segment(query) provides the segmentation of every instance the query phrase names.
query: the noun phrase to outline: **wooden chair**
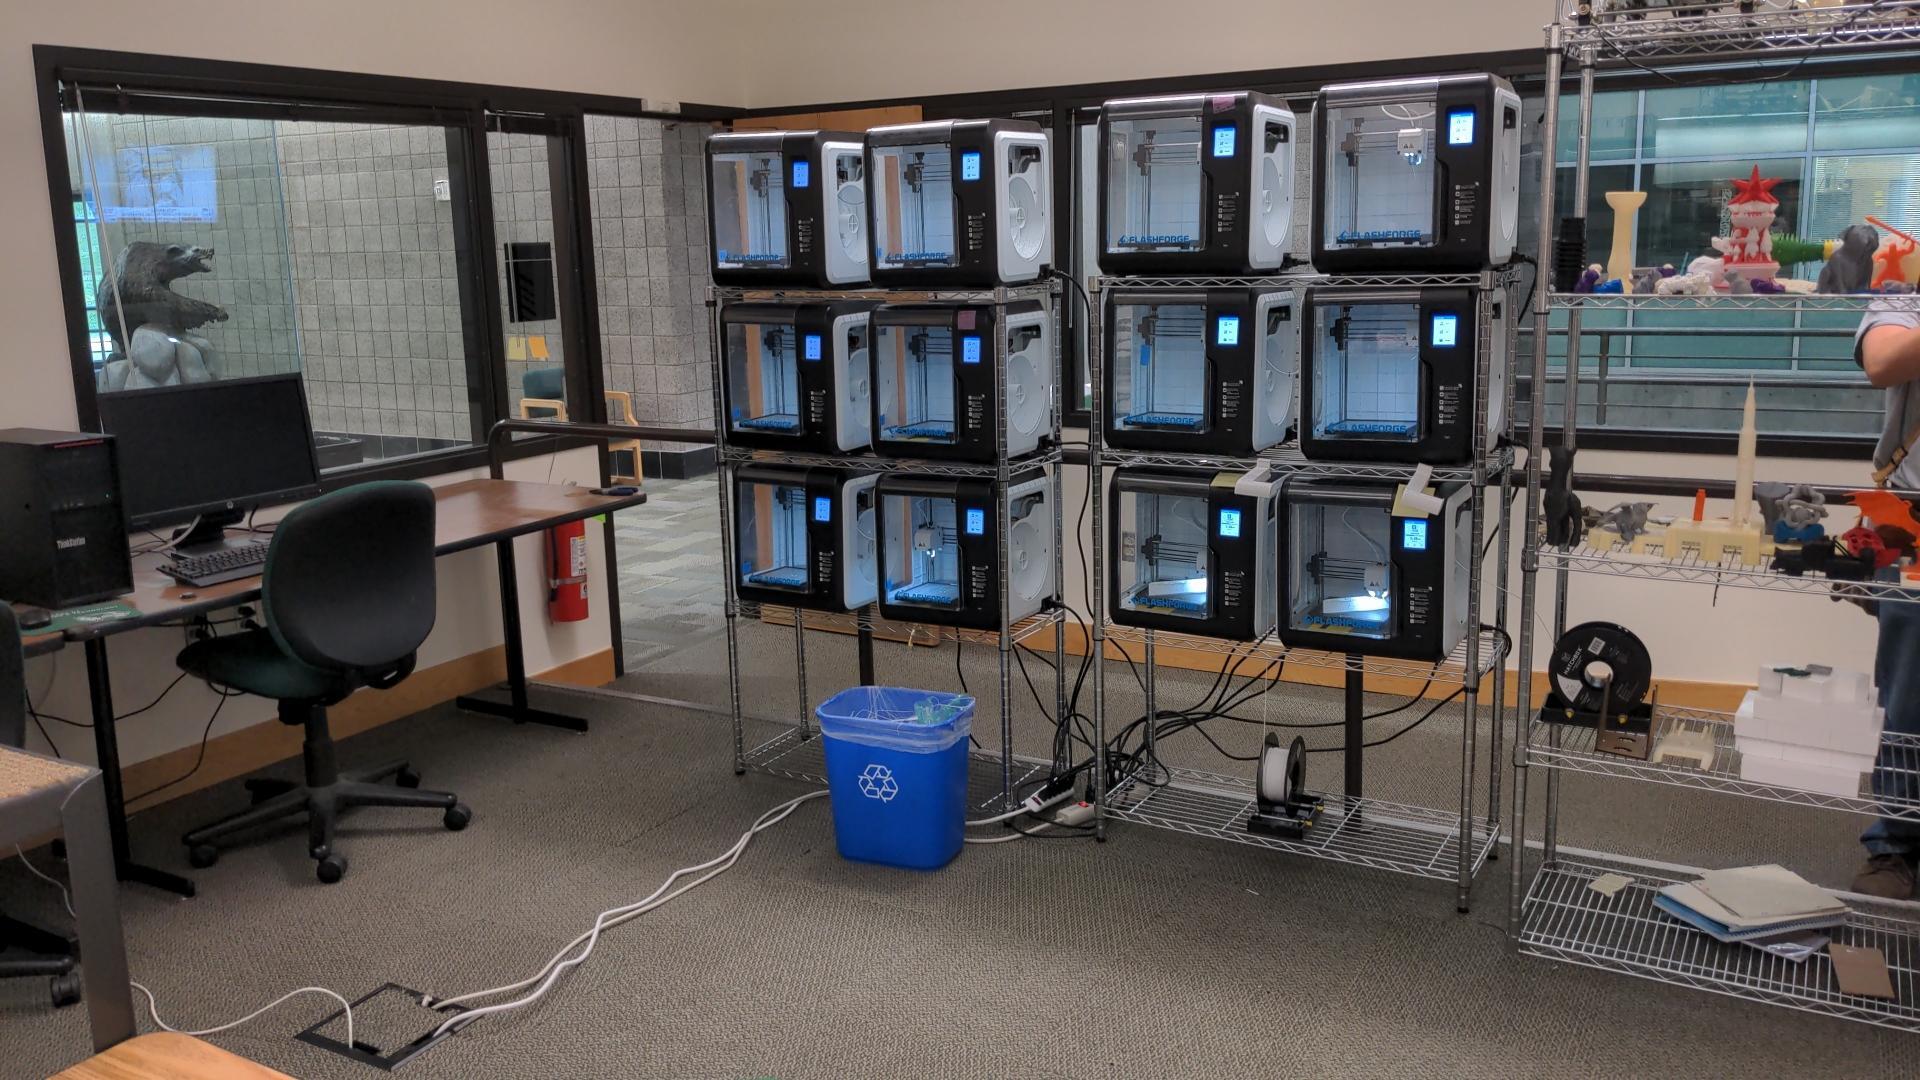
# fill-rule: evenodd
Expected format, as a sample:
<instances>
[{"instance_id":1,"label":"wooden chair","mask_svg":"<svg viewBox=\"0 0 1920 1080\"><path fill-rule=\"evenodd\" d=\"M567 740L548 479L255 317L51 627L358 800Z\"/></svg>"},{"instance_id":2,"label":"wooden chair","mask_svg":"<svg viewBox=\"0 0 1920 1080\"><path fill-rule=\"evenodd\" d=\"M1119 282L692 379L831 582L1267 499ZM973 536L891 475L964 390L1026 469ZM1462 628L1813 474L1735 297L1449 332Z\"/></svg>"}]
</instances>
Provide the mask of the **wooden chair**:
<instances>
[{"instance_id":1,"label":"wooden chair","mask_svg":"<svg viewBox=\"0 0 1920 1080\"><path fill-rule=\"evenodd\" d=\"M611 481L639 485L643 482L641 458L642 442L637 439L608 442L607 446L612 456ZM520 402L520 417L524 419L552 419L564 422L569 419L566 402L562 399L526 397ZM633 410L631 393L623 391L604 391L609 423L639 426Z\"/></svg>"}]
</instances>

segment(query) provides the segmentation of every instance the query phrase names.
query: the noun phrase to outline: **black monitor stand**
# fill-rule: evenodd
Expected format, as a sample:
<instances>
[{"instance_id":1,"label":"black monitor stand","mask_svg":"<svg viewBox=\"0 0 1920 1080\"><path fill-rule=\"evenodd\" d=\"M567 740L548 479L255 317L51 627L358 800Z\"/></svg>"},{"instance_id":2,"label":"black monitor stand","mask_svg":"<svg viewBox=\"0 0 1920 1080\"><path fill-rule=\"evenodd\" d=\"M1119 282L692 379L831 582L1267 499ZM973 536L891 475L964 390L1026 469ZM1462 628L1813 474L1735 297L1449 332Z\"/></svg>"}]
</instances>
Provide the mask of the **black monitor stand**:
<instances>
[{"instance_id":1,"label":"black monitor stand","mask_svg":"<svg viewBox=\"0 0 1920 1080\"><path fill-rule=\"evenodd\" d=\"M239 508L203 514L188 530L186 534L173 542L172 551L181 556L199 556L258 541L251 535L229 539L227 529L244 524L247 514Z\"/></svg>"}]
</instances>

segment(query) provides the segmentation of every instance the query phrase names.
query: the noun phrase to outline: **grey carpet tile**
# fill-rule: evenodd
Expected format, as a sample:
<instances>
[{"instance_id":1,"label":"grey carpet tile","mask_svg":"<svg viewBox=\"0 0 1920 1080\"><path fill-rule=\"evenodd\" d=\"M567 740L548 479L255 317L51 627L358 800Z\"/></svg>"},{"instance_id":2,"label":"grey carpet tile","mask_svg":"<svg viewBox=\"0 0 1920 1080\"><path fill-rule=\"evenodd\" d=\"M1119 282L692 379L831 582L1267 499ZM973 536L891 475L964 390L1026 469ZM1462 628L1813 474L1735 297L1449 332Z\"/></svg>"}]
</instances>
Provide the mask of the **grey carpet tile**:
<instances>
[{"instance_id":1,"label":"grey carpet tile","mask_svg":"<svg viewBox=\"0 0 1920 1080\"><path fill-rule=\"evenodd\" d=\"M1482 875L1473 914L1455 915L1446 886L1119 825L1109 841L1026 841L966 850L951 867L927 875L846 863L835 854L828 806L816 801L758 838L732 872L607 936L591 959L532 1010L480 1024L404 1067L414 1077L862 1078L921 1077L1511 1077L1920 1075L1913 1037L1521 957L1506 945L1504 862ZM235 850L199 877L201 896L181 902L130 886L123 892L134 969L177 1024L228 1020L295 986L317 983L355 992L388 980L447 994L529 974L603 907L649 893L672 869L716 855L761 811L806 789L795 782L730 774L731 733L722 717L544 691L541 704L589 714L595 729L583 737L435 709L344 742L347 761L409 755L433 784L457 790L477 811L461 835L399 810L352 815L341 842L353 865L341 886L317 886L294 834ZM84 1054L84 1015L45 1009L38 981L0 983L0 1076L44 1076ZM304 1079L366 1077L367 1070L293 1041L292 1034L329 1011L319 999L298 1002L212 1040ZM245 799L231 782L136 817L137 848L160 865L181 868L180 831ZM54 920L58 899L10 860L0 867L0 907ZM1419 791L1419 754L1389 769L1383 753L1381 779Z\"/></svg>"}]
</instances>

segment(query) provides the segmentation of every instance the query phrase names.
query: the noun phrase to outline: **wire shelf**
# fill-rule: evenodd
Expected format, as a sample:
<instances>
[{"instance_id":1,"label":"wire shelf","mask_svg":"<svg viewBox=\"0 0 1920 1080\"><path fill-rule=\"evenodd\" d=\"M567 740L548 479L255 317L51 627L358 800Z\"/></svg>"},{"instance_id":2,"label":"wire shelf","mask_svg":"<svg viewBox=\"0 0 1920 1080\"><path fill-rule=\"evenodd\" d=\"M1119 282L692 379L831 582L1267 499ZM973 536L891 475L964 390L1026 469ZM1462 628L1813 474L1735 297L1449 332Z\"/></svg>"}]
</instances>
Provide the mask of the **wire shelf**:
<instances>
[{"instance_id":1,"label":"wire shelf","mask_svg":"<svg viewBox=\"0 0 1920 1080\"><path fill-rule=\"evenodd\" d=\"M1412 465L1393 463L1329 462L1308 460L1295 442L1264 451L1256 457L1240 458L1161 451L1140 452L1101 447L1102 466L1138 466L1246 471L1268 464L1284 472L1322 478L1392 481L1405 481L1416 468ZM1513 464L1515 455L1512 446L1501 446L1487 454L1483 462L1484 476L1490 481L1496 481L1502 472ZM1469 465L1432 466L1432 479L1441 482L1474 482L1475 468Z\"/></svg>"},{"instance_id":2,"label":"wire shelf","mask_svg":"<svg viewBox=\"0 0 1920 1080\"><path fill-rule=\"evenodd\" d=\"M1826 932L1834 943L1877 949L1884 954L1896 996L1891 1001L1841 993L1829 957L1824 951L1796 964L1745 944L1725 944L1662 913L1653 903L1658 890L1674 880L1650 876L1636 869L1616 871L1576 862L1556 861L1541 867L1526 897L1519 945L1523 953L1755 1001L1907 1031L1920 1031L1920 987L1916 987L1916 960L1920 960L1913 923L1878 913L1856 910L1843 925ZM1588 887L1595 876L1620 871L1637 880L1610 898Z\"/></svg>"},{"instance_id":3,"label":"wire shelf","mask_svg":"<svg viewBox=\"0 0 1920 1080\"><path fill-rule=\"evenodd\" d=\"M1604 16L1587 24L1562 26L1562 45L1572 53L1591 48L1597 64L1697 59L1791 52L1836 52L1879 49L1920 43L1920 4L1910 0L1887 0L1881 4L1854 3L1830 7L1796 8L1781 0L1760 0L1753 12L1727 10L1707 14L1661 15L1658 11L1636 21ZM1716 6L1733 9L1734 0L1724 0Z\"/></svg>"},{"instance_id":4,"label":"wire shelf","mask_svg":"<svg viewBox=\"0 0 1920 1080\"><path fill-rule=\"evenodd\" d=\"M1734 717L1727 713L1659 707L1654 718L1654 742L1674 733L1698 733L1710 736L1716 753L1707 767L1637 760L1595 750L1595 729L1584 725L1552 723L1535 717L1527 750L1527 761L1543 767L1721 792L1787 804L1920 821L1920 736L1889 732L1882 735L1882 749L1874 769L1856 793L1843 796L1745 780L1741 776L1741 758L1735 743ZM1880 797L1873 794L1875 785L1886 791L1905 793ZM1556 727L1559 746L1547 744Z\"/></svg>"},{"instance_id":5,"label":"wire shelf","mask_svg":"<svg viewBox=\"0 0 1920 1080\"><path fill-rule=\"evenodd\" d=\"M1165 785L1148 783L1144 772L1137 772L1112 788L1105 801L1105 813L1110 817L1167 830L1448 882L1457 882L1461 820L1458 813L1368 799L1351 800L1326 794L1323 815L1308 836L1299 840L1251 833L1246 826L1255 805L1252 779L1184 769L1171 769ZM1471 819L1471 873L1477 875L1493 847L1497 831L1481 818Z\"/></svg>"},{"instance_id":6,"label":"wire shelf","mask_svg":"<svg viewBox=\"0 0 1920 1080\"><path fill-rule=\"evenodd\" d=\"M1920 294L1741 294L1681 295L1552 293L1549 298L1549 307L1556 310L1665 311L1683 310L1772 312L1786 314L1830 311L1863 313L1870 308L1881 310L1920 310Z\"/></svg>"},{"instance_id":7,"label":"wire shelf","mask_svg":"<svg viewBox=\"0 0 1920 1080\"><path fill-rule=\"evenodd\" d=\"M848 633L864 628L876 633L913 644L935 645L942 641L951 639L997 647L1000 635L998 630L957 627L888 620L879 616L875 608L866 608L856 613L816 611L742 600L738 602L738 618L771 619L790 625L798 609L803 614L807 628ZM1016 645L1065 621L1064 609L1054 608L1017 621L1009 629L1009 646Z\"/></svg>"},{"instance_id":8,"label":"wire shelf","mask_svg":"<svg viewBox=\"0 0 1920 1080\"><path fill-rule=\"evenodd\" d=\"M1268 275L1238 276L1186 276L1182 275L1140 276L1103 275L1092 278L1094 289L1181 289L1271 287L1316 288L1328 287L1398 289L1425 287L1462 287L1484 289L1502 288L1518 282L1519 274L1516 266L1472 273L1428 274L1333 275L1318 274L1308 269L1295 269Z\"/></svg>"},{"instance_id":9,"label":"wire shelf","mask_svg":"<svg viewBox=\"0 0 1920 1080\"><path fill-rule=\"evenodd\" d=\"M823 742L818 731L793 727L749 750L743 760L745 767L753 771L822 786L827 786ZM1008 807L1002 795L1002 759L996 754L975 750L970 753L968 805L976 810L996 812ZM1031 788L1051 776L1052 764L1043 760L1015 755L1013 772L1015 799L1023 798Z\"/></svg>"},{"instance_id":10,"label":"wire shelf","mask_svg":"<svg viewBox=\"0 0 1920 1080\"><path fill-rule=\"evenodd\" d=\"M1106 641L1143 646L1151 633L1156 648L1175 648L1272 661L1282 660L1289 666L1357 671L1376 676L1429 680L1438 685L1459 685L1466 682L1466 640L1456 647L1447 659L1438 664L1385 657L1350 657L1346 654L1300 649L1289 649L1271 637L1259 643L1198 636L1119 625L1109 620L1102 625ZM1497 668L1503 658L1503 640L1497 632L1484 629L1479 636L1479 676L1483 676Z\"/></svg>"},{"instance_id":11,"label":"wire shelf","mask_svg":"<svg viewBox=\"0 0 1920 1080\"><path fill-rule=\"evenodd\" d=\"M1565 569L1572 572L1640 578L1654 580L1691 582L1750 589L1818 595L1836 598L1910 602L1920 601L1920 587L1899 582L1837 580L1812 571L1800 576L1789 575L1761 565L1707 561L1692 549L1685 549L1680 559L1671 562L1661 556L1632 554L1621 543L1605 547L1586 545L1567 550L1542 547L1539 551L1539 566L1543 569Z\"/></svg>"},{"instance_id":12,"label":"wire shelf","mask_svg":"<svg viewBox=\"0 0 1920 1080\"><path fill-rule=\"evenodd\" d=\"M793 303L864 299L895 303L932 302L980 304L999 304L1031 300L1047 300L1060 290L1058 284L1050 280L1039 283L979 288L882 288L870 286L841 289L733 286L709 286L709 297L715 303L729 303L739 301Z\"/></svg>"},{"instance_id":13,"label":"wire shelf","mask_svg":"<svg viewBox=\"0 0 1920 1080\"><path fill-rule=\"evenodd\" d=\"M719 460L732 465L787 465L805 467L825 467L880 473L899 472L932 476L998 479L1001 466L994 463L979 463L929 459L917 459L753 449L735 446L726 446L719 449ZM1020 479L1023 472L1038 467L1059 464L1063 458L1056 430L1054 444L1023 457L1009 459L1005 466L1012 478Z\"/></svg>"}]
</instances>

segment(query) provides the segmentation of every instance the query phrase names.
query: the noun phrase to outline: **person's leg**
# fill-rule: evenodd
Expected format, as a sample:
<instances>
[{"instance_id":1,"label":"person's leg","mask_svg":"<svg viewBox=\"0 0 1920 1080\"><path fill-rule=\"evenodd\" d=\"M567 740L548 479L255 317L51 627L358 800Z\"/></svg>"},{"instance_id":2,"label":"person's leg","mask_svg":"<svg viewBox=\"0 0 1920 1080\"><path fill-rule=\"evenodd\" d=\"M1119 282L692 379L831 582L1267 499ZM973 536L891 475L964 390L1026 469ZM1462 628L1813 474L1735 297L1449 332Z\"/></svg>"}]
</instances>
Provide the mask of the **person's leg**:
<instances>
[{"instance_id":1,"label":"person's leg","mask_svg":"<svg viewBox=\"0 0 1920 1080\"><path fill-rule=\"evenodd\" d=\"M1886 711L1885 731L1920 735L1920 603L1881 601L1878 606L1879 631L1875 660L1875 675L1880 703ZM1860 837L1870 861L1854 884L1857 890L1873 894L1905 897L1913 893L1913 862L1920 853L1920 821L1880 817ZM1877 796L1910 802L1920 797L1913 774L1876 770L1871 788ZM1910 760L1911 754L1902 753L1902 762Z\"/></svg>"}]
</instances>

